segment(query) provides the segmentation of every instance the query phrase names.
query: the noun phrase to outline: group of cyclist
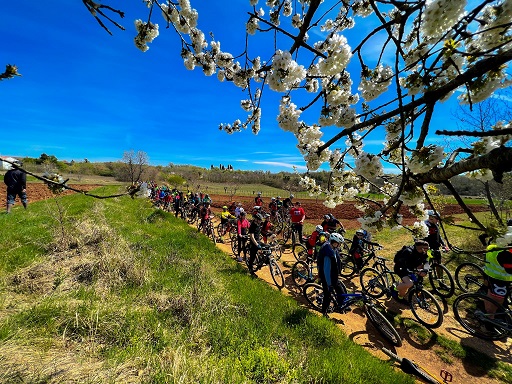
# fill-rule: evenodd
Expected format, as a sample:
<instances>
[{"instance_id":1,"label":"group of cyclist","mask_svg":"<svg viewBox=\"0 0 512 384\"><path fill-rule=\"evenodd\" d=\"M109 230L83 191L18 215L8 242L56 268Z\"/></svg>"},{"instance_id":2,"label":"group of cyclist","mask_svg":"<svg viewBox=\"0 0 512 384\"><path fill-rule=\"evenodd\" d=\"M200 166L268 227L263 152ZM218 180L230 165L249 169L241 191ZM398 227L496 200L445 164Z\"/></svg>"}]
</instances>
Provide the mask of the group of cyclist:
<instances>
[{"instance_id":1,"label":"group of cyclist","mask_svg":"<svg viewBox=\"0 0 512 384\"><path fill-rule=\"evenodd\" d=\"M242 261L249 255L249 273L254 274L253 265L257 252L274 232L274 224L277 218L290 221L292 228L297 234L298 240L306 246L309 256L317 261L319 278L324 291L323 312L326 316L332 294L342 294L338 277L341 269L340 252L340 245L344 243L343 235L345 231L342 223L331 214L324 215L323 220L309 236L303 237L303 227L306 215L301 203L294 200L293 194L282 201L280 196L270 198L266 211L264 207L265 203L259 191L254 199L254 206L251 211L252 220L248 220L248 214L240 203L233 203L223 206L220 215L221 223L236 222L238 248L237 261ZM399 302L407 304L407 293L414 283L411 277L411 271L425 277L430 268L441 263L442 252L449 250L441 235L439 225L440 215L431 209L425 222L428 229L428 236L423 239L416 239L413 245L405 246L398 251L394 259L394 272L402 279L392 290L393 297ZM508 233L493 244L488 244L484 269L487 279L485 291L489 297L502 304L510 292L512 280L512 219L507 221ZM211 216L211 199L208 194L196 193L186 193L164 187L155 187L150 189L152 199L156 202L173 205L176 217L184 215L185 204L191 206L200 214L199 230ZM380 246L371 240L371 234L359 228L355 233L348 253L353 259L357 271L363 267L363 255L370 246ZM493 308L485 308L491 312Z\"/></svg>"}]
</instances>

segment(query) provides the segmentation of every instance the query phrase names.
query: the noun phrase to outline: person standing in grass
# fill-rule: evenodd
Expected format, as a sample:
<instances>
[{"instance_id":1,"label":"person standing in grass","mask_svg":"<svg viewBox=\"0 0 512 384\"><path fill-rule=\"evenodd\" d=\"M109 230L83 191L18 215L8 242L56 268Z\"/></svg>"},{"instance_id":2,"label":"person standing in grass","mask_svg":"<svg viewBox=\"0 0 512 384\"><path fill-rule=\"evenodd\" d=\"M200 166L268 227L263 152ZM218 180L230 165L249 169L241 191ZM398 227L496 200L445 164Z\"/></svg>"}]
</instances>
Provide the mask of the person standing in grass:
<instances>
[{"instance_id":1,"label":"person standing in grass","mask_svg":"<svg viewBox=\"0 0 512 384\"><path fill-rule=\"evenodd\" d=\"M22 165L21 161L17 160L12 164L13 167L9 170L8 170L4 176L4 182L7 187L7 196L6 213L10 213L13 206L14 206L16 197L19 196L25 210L28 202L26 192L26 173L20 169Z\"/></svg>"}]
</instances>

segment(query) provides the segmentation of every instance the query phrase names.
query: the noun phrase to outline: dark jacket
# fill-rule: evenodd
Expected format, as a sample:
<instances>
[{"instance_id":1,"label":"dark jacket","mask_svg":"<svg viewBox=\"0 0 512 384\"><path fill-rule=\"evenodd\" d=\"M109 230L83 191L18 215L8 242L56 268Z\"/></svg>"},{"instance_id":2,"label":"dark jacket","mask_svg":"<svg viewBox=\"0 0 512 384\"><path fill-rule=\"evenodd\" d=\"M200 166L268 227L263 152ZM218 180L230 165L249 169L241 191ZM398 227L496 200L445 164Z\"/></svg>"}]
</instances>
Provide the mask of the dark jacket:
<instances>
[{"instance_id":1,"label":"dark jacket","mask_svg":"<svg viewBox=\"0 0 512 384\"><path fill-rule=\"evenodd\" d=\"M341 267L340 262L338 251L332 247L328 240L320 249L317 260L318 270L320 279L325 282L327 286L333 286L337 283L338 279L338 275Z\"/></svg>"},{"instance_id":2,"label":"dark jacket","mask_svg":"<svg viewBox=\"0 0 512 384\"><path fill-rule=\"evenodd\" d=\"M4 176L4 182L8 188L12 190L19 191L26 189L26 173L25 173L19 169L12 169L8 170Z\"/></svg>"}]
</instances>

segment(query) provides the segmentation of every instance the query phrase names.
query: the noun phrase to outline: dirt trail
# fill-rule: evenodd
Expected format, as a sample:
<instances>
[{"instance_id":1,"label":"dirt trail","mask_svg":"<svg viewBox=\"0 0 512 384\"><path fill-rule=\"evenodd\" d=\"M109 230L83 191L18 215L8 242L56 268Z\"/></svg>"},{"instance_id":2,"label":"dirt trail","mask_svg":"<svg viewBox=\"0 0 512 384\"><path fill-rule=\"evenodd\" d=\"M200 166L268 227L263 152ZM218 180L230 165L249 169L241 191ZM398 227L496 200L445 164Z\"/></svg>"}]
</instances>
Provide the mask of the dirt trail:
<instances>
[{"instance_id":1,"label":"dirt trail","mask_svg":"<svg viewBox=\"0 0 512 384\"><path fill-rule=\"evenodd\" d=\"M512 363L511 351L512 341L500 342L489 342L472 337L459 325L453 317L451 309L444 306L444 321L441 327L433 331L429 340L422 343L409 336L405 330L397 328L403 340L403 345L397 349L380 336L378 332L366 318L362 310L356 308L345 314L334 314L330 317L340 326L350 339L362 346L371 353L385 360L389 359L380 349L381 345L386 347L400 356L413 360L438 377L441 371L445 370L451 373L453 377L452 383L497 383L501 381L487 377L485 372L473 366L462 360L450 357L450 364L442 360L442 349L436 346L435 334L440 334L465 346L469 346L507 363ZM286 286L282 289L282 293L293 297L305 306L306 304L301 293L293 284L290 273L291 267L295 261L291 251L286 251L279 262L284 274ZM404 317L414 320L411 311L404 306L393 301L383 302L385 306ZM264 268L256 273L258 277L274 287L268 268ZM224 243L217 243L218 247L234 258L227 235ZM358 290L359 286L358 278L351 281L344 281L349 289Z\"/></svg>"}]
</instances>

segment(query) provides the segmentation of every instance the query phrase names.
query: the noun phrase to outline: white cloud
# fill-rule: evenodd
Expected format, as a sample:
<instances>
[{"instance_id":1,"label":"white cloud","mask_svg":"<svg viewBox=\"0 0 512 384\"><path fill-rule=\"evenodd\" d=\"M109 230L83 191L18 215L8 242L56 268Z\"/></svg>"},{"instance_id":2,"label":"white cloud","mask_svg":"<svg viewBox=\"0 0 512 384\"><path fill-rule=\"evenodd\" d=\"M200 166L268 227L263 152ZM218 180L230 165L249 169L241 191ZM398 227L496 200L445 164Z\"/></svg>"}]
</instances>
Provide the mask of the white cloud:
<instances>
[{"instance_id":1,"label":"white cloud","mask_svg":"<svg viewBox=\"0 0 512 384\"><path fill-rule=\"evenodd\" d=\"M239 162L248 162L248 160L244 159L237 159L234 161Z\"/></svg>"},{"instance_id":2,"label":"white cloud","mask_svg":"<svg viewBox=\"0 0 512 384\"><path fill-rule=\"evenodd\" d=\"M254 164L260 164L274 166L278 167L291 168L291 169L295 168L301 170L307 170L307 167L302 165L298 165L289 163L273 161L255 161Z\"/></svg>"}]
</instances>

